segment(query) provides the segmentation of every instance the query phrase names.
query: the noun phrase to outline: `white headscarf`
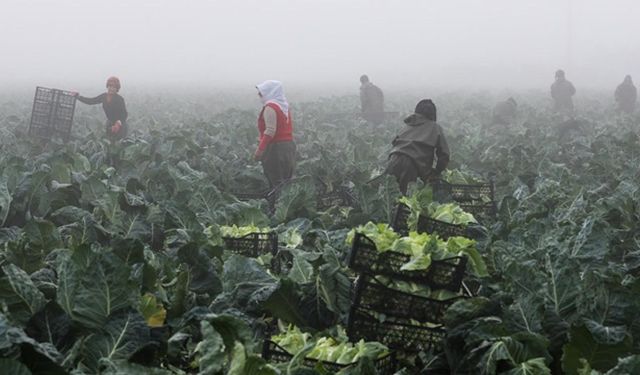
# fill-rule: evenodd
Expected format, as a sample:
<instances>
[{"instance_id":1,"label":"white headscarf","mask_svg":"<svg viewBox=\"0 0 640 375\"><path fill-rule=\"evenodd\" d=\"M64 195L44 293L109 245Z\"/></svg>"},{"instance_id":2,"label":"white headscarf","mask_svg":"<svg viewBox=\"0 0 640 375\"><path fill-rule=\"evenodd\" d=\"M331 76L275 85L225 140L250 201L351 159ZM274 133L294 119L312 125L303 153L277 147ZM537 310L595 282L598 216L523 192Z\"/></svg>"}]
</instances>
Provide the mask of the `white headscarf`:
<instances>
[{"instance_id":1,"label":"white headscarf","mask_svg":"<svg viewBox=\"0 0 640 375\"><path fill-rule=\"evenodd\" d=\"M269 103L273 103L279 106L282 111L284 115L288 117L289 108L289 104L284 94L283 86L280 81L272 80L268 80L256 85L256 87L262 96L261 99L264 106Z\"/></svg>"}]
</instances>

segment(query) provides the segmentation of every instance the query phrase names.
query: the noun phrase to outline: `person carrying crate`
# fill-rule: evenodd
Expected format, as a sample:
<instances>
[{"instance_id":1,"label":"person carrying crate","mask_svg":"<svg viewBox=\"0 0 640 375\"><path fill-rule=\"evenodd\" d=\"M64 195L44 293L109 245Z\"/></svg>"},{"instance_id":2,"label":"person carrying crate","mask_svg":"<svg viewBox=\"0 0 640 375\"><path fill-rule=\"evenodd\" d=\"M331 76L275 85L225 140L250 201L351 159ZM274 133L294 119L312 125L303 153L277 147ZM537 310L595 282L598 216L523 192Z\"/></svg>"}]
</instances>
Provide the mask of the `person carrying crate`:
<instances>
[{"instance_id":1,"label":"person carrying crate","mask_svg":"<svg viewBox=\"0 0 640 375\"><path fill-rule=\"evenodd\" d=\"M118 94L121 87L120 80L116 77L109 77L106 83L107 92L101 94L92 98L88 98L75 93L77 100L85 104L91 105L102 104L107 120L105 125L107 137L113 141L124 138L127 134L128 127L126 122L128 115L124 98Z\"/></svg>"},{"instance_id":2,"label":"person carrying crate","mask_svg":"<svg viewBox=\"0 0 640 375\"><path fill-rule=\"evenodd\" d=\"M254 160L262 162L264 173L272 189L292 177L295 168L296 146L293 140L293 126L289 104L285 96L282 83L274 80L269 80L257 85L258 94L263 104L258 120L259 140L258 147L254 154Z\"/></svg>"},{"instance_id":3,"label":"person carrying crate","mask_svg":"<svg viewBox=\"0 0 640 375\"><path fill-rule=\"evenodd\" d=\"M436 106L429 98L419 101L415 109L415 113L407 117L404 121L406 126L392 142L393 147L390 153L386 173L395 175L402 193L406 194L409 182L415 182L419 176L424 182L435 180L448 165L450 153L443 130L437 123ZM438 159L434 168L434 159Z\"/></svg>"}]
</instances>

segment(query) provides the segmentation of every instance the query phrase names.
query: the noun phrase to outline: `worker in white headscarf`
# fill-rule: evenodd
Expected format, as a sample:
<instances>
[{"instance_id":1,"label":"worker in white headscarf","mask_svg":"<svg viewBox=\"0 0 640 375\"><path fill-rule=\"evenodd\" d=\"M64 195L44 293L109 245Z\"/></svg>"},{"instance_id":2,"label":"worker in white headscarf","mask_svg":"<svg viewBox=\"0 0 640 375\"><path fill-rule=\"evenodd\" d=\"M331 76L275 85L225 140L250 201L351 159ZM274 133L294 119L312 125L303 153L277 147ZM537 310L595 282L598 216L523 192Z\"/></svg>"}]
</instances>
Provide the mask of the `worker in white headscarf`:
<instances>
[{"instance_id":1,"label":"worker in white headscarf","mask_svg":"<svg viewBox=\"0 0 640 375\"><path fill-rule=\"evenodd\" d=\"M289 104L284 94L282 83L274 80L268 80L257 85L258 94L262 102L263 106L258 119L259 144L254 156L255 161L261 161L265 175L271 188L276 186L292 177L295 166L296 148L293 138L293 126Z\"/></svg>"}]
</instances>

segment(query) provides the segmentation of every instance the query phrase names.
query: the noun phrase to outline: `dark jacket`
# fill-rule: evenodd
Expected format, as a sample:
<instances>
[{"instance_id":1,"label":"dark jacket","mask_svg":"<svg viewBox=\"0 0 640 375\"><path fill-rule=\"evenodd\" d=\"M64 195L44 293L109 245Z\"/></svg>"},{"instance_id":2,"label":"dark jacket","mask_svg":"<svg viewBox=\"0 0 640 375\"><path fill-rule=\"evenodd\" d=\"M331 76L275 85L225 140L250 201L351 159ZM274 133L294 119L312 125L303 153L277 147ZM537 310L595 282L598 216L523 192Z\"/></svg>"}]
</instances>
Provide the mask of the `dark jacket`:
<instances>
[{"instance_id":1,"label":"dark jacket","mask_svg":"<svg viewBox=\"0 0 640 375\"><path fill-rule=\"evenodd\" d=\"M120 120L123 125L126 122L128 115L123 97L117 94L113 94L111 101L107 101L107 93L103 93L96 97L92 98L87 98L79 95L77 98L82 103L91 105L102 104L106 116L112 126L116 121Z\"/></svg>"},{"instance_id":2,"label":"dark jacket","mask_svg":"<svg viewBox=\"0 0 640 375\"><path fill-rule=\"evenodd\" d=\"M572 96L576 94L576 90L571 82L565 79L559 79L554 82L551 86L551 95L554 101L554 110L573 110L573 105Z\"/></svg>"},{"instance_id":3,"label":"dark jacket","mask_svg":"<svg viewBox=\"0 0 640 375\"><path fill-rule=\"evenodd\" d=\"M618 108L626 112L632 112L634 111L637 99L637 90L633 83L625 81L618 86L615 91L615 99L618 104Z\"/></svg>"},{"instance_id":4,"label":"dark jacket","mask_svg":"<svg viewBox=\"0 0 640 375\"><path fill-rule=\"evenodd\" d=\"M392 142L393 148L389 155L398 154L403 154L409 157L413 160L418 171L419 176L424 177L434 174L439 174L445 169L449 161L450 153L442 128L435 122L418 113L414 113L404 120L406 127ZM435 156L437 156L437 163L434 170L433 165Z\"/></svg>"},{"instance_id":5,"label":"dark jacket","mask_svg":"<svg viewBox=\"0 0 640 375\"><path fill-rule=\"evenodd\" d=\"M384 119L384 95L381 89L370 82L363 83L360 88L361 110L364 118L369 121L376 123L382 123Z\"/></svg>"},{"instance_id":6,"label":"dark jacket","mask_svg":"<svg viewBox=\"0 0 640 375\"><path fill-rule=\"evenodd\" d=\"M124 138L128 132L127 118L128 114L125 103L124 98L118 94L113 94L110 101L107 100L108 93L104 93L93 98L89 98L81 96L77 96L77 100L85 104L93 105L102 104L104 112L108 120L105 125L105 129L108 137L116 139ZM118 120L122 123L122 127L118 134L111 134L111 127Z\"/></svg>"}]
</instances>

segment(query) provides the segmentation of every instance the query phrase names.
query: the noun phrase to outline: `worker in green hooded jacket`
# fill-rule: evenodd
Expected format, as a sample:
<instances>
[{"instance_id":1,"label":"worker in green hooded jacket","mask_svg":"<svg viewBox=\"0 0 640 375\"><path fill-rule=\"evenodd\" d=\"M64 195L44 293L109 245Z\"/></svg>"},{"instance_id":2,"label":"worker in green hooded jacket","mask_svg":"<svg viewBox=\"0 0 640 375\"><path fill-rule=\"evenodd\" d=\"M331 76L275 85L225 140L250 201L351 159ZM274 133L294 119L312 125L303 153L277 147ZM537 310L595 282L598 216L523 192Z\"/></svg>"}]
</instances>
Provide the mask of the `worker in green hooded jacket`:
<instances>
[{"instance_id":1,"label":"worker in green hooded jacket","mask_svg":"<svg viewBox=\"0 0 640 375\"><path fill-rule=\"evenodd\" d=\"M406 126L393 141L386 173L395 175L402 193L406 194L409 183L416 181L418 177L427 182L437 179L441 173L448 165L450 153L442 128L437 122L436 106L430 99L420 100L415 109L415 113L407 117L404 121Z\"/></svg>"}]
</instances>

